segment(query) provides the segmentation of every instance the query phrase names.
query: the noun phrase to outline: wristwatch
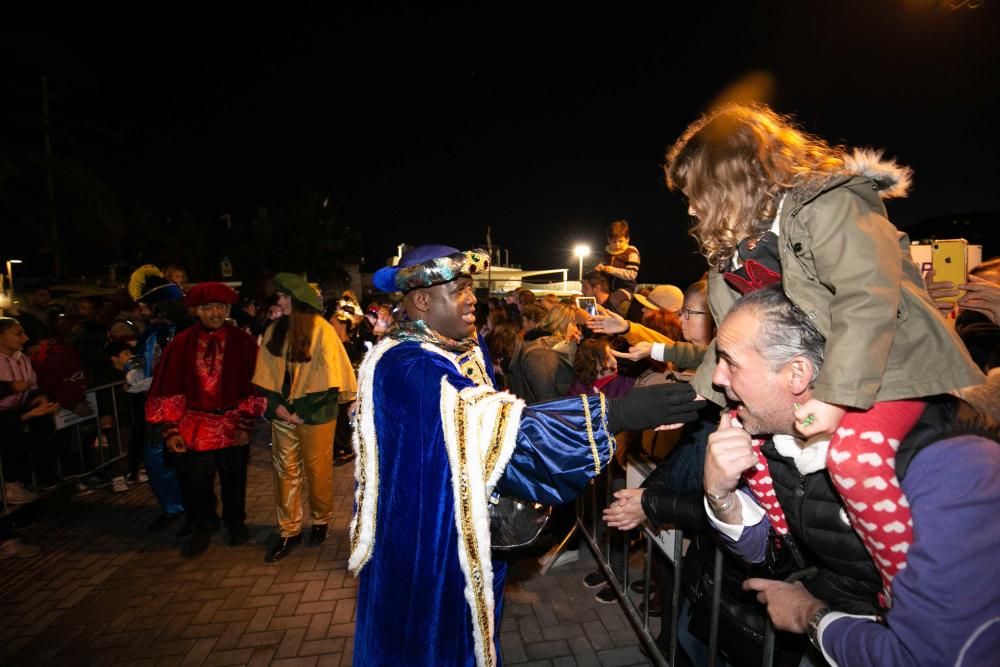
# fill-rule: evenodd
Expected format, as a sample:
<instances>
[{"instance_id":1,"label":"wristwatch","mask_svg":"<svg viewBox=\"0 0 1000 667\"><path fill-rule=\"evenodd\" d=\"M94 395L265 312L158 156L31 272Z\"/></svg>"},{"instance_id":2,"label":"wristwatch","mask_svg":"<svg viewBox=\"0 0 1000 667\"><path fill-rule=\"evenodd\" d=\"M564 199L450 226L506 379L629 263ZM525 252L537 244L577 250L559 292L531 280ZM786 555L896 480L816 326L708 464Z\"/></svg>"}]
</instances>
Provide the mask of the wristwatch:
<instances>
[{"instance_id":1,"label":"wristwatch","mask_svg":"<svg viewBox=\"0 0 1000 667\"><path fill-rule=\"evenodd\" d=\"M832 610L825 606L817 610L807 623L807 632L811 643L820 653L824 653L819 641L818 633L821 620Z\"/></svg>"}]
</instances>

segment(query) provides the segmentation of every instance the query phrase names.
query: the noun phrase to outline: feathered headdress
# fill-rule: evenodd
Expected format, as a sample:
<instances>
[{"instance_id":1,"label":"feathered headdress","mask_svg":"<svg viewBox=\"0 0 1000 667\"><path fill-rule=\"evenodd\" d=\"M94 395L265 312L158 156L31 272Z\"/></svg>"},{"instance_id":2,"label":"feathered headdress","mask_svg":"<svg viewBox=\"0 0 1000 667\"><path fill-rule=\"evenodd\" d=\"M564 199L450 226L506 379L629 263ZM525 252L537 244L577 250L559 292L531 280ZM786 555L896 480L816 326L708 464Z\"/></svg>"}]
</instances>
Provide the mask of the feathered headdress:
<instances>
[{"instance_id":1,"label":"feathered headdress","mask_svg":"<svg viewBox=\"0 0 1000 667\"><path fill-rule=\"evenodd\" d=\"M136 302L150 305L156 303L178 300L184 297L183 290L177 285L165 279L159 268L154 265L148 264L139 268L132 273L129 281L128 290L130 295Z\"/></svg>"}]
</instances>

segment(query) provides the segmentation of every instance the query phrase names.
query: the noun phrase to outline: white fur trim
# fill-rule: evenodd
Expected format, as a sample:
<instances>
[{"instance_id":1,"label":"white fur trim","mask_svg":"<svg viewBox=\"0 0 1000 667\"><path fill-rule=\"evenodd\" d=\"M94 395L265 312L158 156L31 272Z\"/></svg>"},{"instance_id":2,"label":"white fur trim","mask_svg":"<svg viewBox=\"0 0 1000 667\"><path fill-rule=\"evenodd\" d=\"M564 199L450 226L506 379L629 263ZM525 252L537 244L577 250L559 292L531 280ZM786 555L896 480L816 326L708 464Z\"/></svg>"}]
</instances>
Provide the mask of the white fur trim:
<instances>
[{"instance_id":1,"label":"white fur trim","mask_svg":"<svg viewBox=\"0 0 1000 667\"><path fill-rule=\"evenodd\" d=\"M486 487L483 468L484 452L490 443L483 438L486 434L481 425L482 412L474 402L492 398L488 387L471 387L458 392L444 376L441 381L441 413L444 438L451 466L456 528L460 542L457 546L460 565L466 580L464 592L471 616L477 664L483 667L495 666L493 574L490 549L491 544ZM498 408L503 402L489 401ZM459 422L459 414L464 415L464 423Z\"/></svg>"},{"instance_id":2,"label":"white fur trim","mask_svg":"<svg viewBox=\"0 0 1000 667\"><path fill-rule=\"evenodd\" d=\"M356 577L370 558L375 544L379 481L377 436L374 422L375 408L373 400L373 382L376 367L382 356L400 342L383 338L365 357L359 369L358 378L357 412L354 433L352 439L353 448L357 456L355 466L355 513L351 521L348 534L351 540L351 551L348 563L349 569Z\"/></svg>"},{"instance_id":3,"label":"white fur trim","mask_svg":"<svg viewBox=\"0 0 1000 667\"><path fill-rule=\"evenodd\" d=\"M879 184L879 196L884 199L906 197L911 187L913 173L910 168L899 164L893 159L884 158L884 149L859 148L844 156L844 168L848 173L860 175L873 179Z\"/></svg>"}]
</instances>

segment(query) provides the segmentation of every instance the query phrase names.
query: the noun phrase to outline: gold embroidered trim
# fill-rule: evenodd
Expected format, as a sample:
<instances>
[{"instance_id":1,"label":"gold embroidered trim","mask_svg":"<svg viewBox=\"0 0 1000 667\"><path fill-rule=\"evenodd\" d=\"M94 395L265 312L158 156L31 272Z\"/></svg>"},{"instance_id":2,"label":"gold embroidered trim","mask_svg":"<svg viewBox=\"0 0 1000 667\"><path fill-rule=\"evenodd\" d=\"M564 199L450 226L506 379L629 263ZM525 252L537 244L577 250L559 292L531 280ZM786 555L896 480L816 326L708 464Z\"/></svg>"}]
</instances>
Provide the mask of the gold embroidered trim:
<instances>
[{"instance_id":1,"label":"gold embroidered trim","mask_svg":"<svg viewBox=\"0 0 1000 667\"><path fill-rule=\"evenodd\" d=\"M467 463L468 455L466 437L466 403L460 397L456 404L455 412L458 440L457 444L458 470L459 476L460 495L459 502L461 515L462 537L466 551L469 570L469 584L472 590L476 605L474 612L474 621L478 624L483 643L483 663L489 667L494 664L492 649L492 638L490 630L490 611L487 603L479 553L479 546L475 536L472 512L472 502Z\"/></svg>"},{"instance_id":2,"label":"gold embroidered trim","mask_svg":"<svg viewBox=\"0 0 1000 667\"><path fill-rule=\"evenodd\" d=\"M600 396L601 422L604 431L608 439L609 455L609 461L614 458L617 450L617 442L614 435L608 431L607 414L606 397L602 392Z\"/></svg>"},{"instance_id":3,"label":"gold embroidered trim","mask_svg":"<svg viewBox=\"0 0 1000 667\"><path fill-rule=\"evenodd\" d=\"M589 441L594 462L595 475L599 475L601 470L600 460L598 448L593 432L591 421L591 413L587 395L580 395L582 401L588 441ZM601 398L602 410L603 413L603 407L604 395L600 394Z\"/></svg>"},{"instance_id":4,"label":"gold embroidered trim","mask_svg":"<svg viewBox=\"0 0 1000 667\"><path fill-rule=\"evenodd\" d=\"M484 479L491 479L496 465L503 448L503 442L507 427L509 417L512 407L511 403L506 403L499 408L496 424L490 444L490 450L485 462L484 471Z\"/></svg>"},{"instance_id":5,"label":"gold embroidered trim","mask_svg":"<svg viewBox=\"0 0 1000 667\"><path fill-rule=\"evenodd\" d=\"M493 386L486 369L485 365L480 356L476 352L476 348L463 355L456 358L460 373L465 377L471 380L477 385Z\"/></svg>"}]
</instances>

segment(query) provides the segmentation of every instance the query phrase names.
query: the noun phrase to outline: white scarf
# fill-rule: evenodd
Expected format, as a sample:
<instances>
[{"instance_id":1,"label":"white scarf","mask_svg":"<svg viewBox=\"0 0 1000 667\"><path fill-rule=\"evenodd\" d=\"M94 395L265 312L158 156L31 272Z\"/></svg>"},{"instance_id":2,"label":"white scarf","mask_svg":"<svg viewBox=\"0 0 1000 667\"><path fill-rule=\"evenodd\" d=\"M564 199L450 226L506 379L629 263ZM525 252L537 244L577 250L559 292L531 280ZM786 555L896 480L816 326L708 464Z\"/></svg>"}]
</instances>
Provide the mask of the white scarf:
<instances>
[{"instance_id":1,"label":"white scarf","mask_svg":"<svg viewBox=\"0 0 1000 667\"><path fill-rule=\"evenodd\" d=\"M830 438L824 433L804 441L789 435L773 435L772 440L778 453L793 460L801 475L805 475L825 469Z\"/></svg>"}]
</instances>

